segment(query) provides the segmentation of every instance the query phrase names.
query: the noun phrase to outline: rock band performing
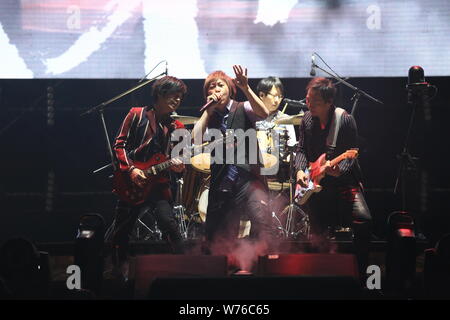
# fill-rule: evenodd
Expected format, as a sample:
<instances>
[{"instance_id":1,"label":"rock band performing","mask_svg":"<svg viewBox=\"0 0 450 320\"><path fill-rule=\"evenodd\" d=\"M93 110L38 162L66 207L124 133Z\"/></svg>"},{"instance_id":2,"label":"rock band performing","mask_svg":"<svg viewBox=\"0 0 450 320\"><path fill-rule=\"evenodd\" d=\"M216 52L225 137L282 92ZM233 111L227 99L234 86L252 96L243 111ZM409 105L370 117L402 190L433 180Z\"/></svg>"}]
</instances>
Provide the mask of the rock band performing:
<instances>
[{"instance_id":1,"label":"rock band performing","mask_svg":"<svg viewBox=\"0 0 450 320\"><path fill-rule=\"evenodd\" d=\"M295 115L286 115L280 108L284 95L283 85L279 78L271 76L260 80L254 92L248 82L247 69L239 65L234 65L234 79L222 71L214 71L205 78L203 92L206 103L199 118L182 116L175 113L188 89L181 79L166 75L152 84L153 105L130 109L121 126L113 147L118 164L114 177L114 191L119 197L113 224L110 228L109 236L112 243L112 261L116 275L128 278L128 244L138 222L145 213L153 217L152 233L158 232L163 240L170 244L173 254L188 254L183 241L195 237L202 240L202 253L208 255L226 255L232 272L252 272L257 258L278 250L275 243L288 239L314 240L319 252L331 252L331 240L346 234L348 240L353 241L358 268L363 278L367 267L368 249L371 233L371 215L364 198L361 174L358 162L357 128L353 117L344 110L334 105L336 89L332 81L326 78L316 77L309 82L305 102ZM247 247L247 257L243 260L238 253L244 241ZM235 101L237 88L245 95L246 101ZM185 128L191 124L195 124L191 130ZM184 138L175 142L174 136ZM184 152L175 154L176 149Z\"/></svg>"}]
</instances>

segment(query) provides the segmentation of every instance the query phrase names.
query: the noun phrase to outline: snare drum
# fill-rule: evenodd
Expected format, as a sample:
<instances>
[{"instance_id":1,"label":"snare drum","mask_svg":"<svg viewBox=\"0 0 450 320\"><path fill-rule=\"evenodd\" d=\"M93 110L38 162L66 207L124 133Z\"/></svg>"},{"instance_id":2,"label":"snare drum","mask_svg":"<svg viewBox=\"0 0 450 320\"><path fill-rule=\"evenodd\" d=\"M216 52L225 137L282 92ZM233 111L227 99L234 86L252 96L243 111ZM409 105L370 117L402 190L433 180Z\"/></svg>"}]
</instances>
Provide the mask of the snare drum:
<instances>
[{"instance_id":1,"label":"snare drum","mask_svg":"<svg viewBox=\"0 0 450 320\"><path fill-rule=\"evenodd\" d=\"M210 164L211 160L210 153L201 153L197 155L196 155L191 158L191 164L193 168L199 172L206 174L210 174Z\"/></svg>"}]
</instances>

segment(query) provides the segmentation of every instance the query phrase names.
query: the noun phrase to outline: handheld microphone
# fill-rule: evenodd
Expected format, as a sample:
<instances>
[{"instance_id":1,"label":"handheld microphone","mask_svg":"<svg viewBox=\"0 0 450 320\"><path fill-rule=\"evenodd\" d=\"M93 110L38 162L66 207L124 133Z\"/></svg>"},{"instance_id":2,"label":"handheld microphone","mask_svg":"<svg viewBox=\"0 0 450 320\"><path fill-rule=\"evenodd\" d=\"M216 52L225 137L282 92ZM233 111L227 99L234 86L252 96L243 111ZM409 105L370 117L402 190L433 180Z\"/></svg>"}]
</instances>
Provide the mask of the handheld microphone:
<instances>
[{"instance_id":1,"label":"handheld microphone","mask_svg":"<svg viewBox=\"0 0 450 320\"><path fill-rule=\"evenodd\" d=\"M210 99L205 105L201 107L199 111L202 112L206 109L213 104L218 102L222 97L222 95L221 95L217 97L218 99L216 102L214 99Z\"/></svg>"},{"instance_id":2,"label":"handheld microphone","mask_svg":"<svg viewBox=\"0 0 450 320\"><path fill-rule=\"evenodd\" d=\"M168 63L166 59L165 64L165 75L168 76Z\"/></svg>"},{"instance_id":3,"label":"handheld microphone","mask_svg":"<svg viewBox=\"0 0 450 320\"><path fill-rule=\"evenodd\" d=\"M200 108L200 112L202 112L210 106L215 103L219 101L216 101L212 99L208 101L205 105ZM220 98L219 99L220 101Z\"/></svg>"},{"instance_id":4,"label":"handheld microphone","mask_svg":"<svg viewBox=\"0 0 450 320\"><path fill-rule=\"evenodd\" d=\"M211 101L208 101L205 105L201 107L199 111L202 112L215 102L214 100L209 100Z\"/></svg>"},{"instance_id":5,"label":"handheld microphone","mask_svg":"<svg viewBox=\"0 0 450 320\"><path fill-rule=\"evenodd\" d=\"M315 56L313 53L311 56L311 67L310 76L314 77L316 76L315 65Z\"/></svg>"}]
</instances>

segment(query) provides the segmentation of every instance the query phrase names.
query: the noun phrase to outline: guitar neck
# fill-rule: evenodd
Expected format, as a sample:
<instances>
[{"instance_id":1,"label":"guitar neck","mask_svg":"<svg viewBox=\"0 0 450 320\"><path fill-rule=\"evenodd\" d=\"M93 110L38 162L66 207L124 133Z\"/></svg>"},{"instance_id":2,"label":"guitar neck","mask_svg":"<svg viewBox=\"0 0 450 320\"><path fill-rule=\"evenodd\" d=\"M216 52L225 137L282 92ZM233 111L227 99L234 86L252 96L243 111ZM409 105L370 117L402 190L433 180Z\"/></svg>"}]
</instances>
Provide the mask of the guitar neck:
<instances>
[{"instance_id":1,"label":"guitar neck","mask_svg":"<svg viewBox=\"0 0 450 320\"><path fill-rule=\"evenodd\" d=\"M157 174L165 170L173 165L173 163L172 159L169 159L169 160L153 166L146 170L147 175L148 174L152 174L155 173Z\"/></svg>"},{"instance_id":2,"label":"guitar neck","mask_svg":"<svg viewBox=\"0 0 450 320\"><path fill-rule=\"evenodd\" d=\"M332 167L336 165L343 160L349 158L348 154L346 153L348 152L345 152L343 153L337 157L331 160L330 163L330 164Z\"/></svg>"}]
</instances>

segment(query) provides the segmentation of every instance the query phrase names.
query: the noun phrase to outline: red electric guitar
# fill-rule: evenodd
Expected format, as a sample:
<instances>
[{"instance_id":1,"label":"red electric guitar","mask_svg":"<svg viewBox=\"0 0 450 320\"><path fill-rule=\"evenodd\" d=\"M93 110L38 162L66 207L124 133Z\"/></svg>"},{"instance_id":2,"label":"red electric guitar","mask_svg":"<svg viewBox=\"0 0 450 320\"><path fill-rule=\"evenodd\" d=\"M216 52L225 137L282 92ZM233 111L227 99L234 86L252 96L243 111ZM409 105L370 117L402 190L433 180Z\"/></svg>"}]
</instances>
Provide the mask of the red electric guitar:
<instances>
[{"instance_id":1,"label":"red electric guitar","mask_svg":"<svg viewBox=\"0 0 450 320\"><path fill-rule=\"evenodd\" d=\"M322 190L322 186L319 184L321 180L325 175L323 167L326 162L326 155L324 152L315 162L311 162L309 168L304 172L309 176L308 183L308 187L301 187L300 184L296 184L295 199L296 202L301 205L305 204L313 193L319 192ZM349 158L356 158L358 155L358 149L350 149L340 155L329 162L332 167L336 165L343 160Z\"/></svg>"},{"instance_id":2,"label":"red electric guitar","mask_svg":"<svg viewBox=\"0 0 450 320\"><path fill-rule=\"evenodd\" d=\"M118 170L114 171L113 184L113 192L117 194L120 200L135 205L143 203L152 191L155 185L169 182L169 178L160 173L174 165L173 159L168 159L165 155L157 153L153 155L148 161L142 162L134 161L133 165L137 168L142 170L147 177L144 187L140 187L133 182L130 177L130 173L126 171L125 172Z\"/></svg>"}]
</instances>

